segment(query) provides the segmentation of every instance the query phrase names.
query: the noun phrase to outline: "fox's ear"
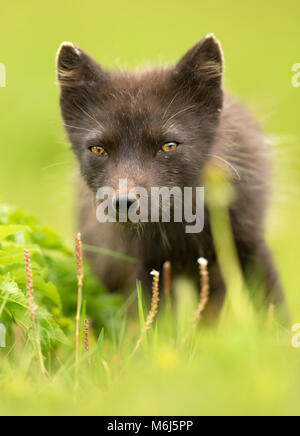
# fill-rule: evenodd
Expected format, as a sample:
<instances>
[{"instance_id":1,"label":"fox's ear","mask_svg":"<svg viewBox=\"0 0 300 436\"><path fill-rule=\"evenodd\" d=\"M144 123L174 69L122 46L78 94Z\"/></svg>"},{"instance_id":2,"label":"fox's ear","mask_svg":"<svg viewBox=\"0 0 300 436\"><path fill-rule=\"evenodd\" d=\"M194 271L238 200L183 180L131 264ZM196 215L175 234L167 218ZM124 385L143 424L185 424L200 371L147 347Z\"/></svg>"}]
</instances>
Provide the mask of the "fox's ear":
<instances>
[{"instance_id":1,"label":"fox's ear","mask_svg":"<svg viewBox=\"0 0 300 436\"><path fill-rule=\"evenodd\" d=\"M88 87L92 87L100 81L104 77L105 73L95 61L83 51L70 42L65 42L60 45L56 60L57 76L58 82L61 87L74 88L79 88L84 86Z\"/></svg>"},{"instance_id":2,"label":"fox's ear","mask_svg":"<svg viewBox=\"0 0 300 436\"><path fill-rule=\"evenodd\" d=\"M107 79L106 74L98 64L89 56L83 51L70 42L63 42L60 47L57 54L56 63L57 79L61 89L61 107L64 118L76 116L76 112L79 106L83 108L93 102L96 97Z\"/></svg>"},{"instance_id":3,"label":"fox's ear","mask_svg":"<svg viewBox=\"0 0 300 436\"><path fill-rule=\"evenodd\" d=\"M223 98L222 86L223 66L223 55L220 43L217 40L214 35L210 34L204 38L184 55L175 68L176 84L187 92L201 104L201 103L208 109L217 110L222 108Z\"/></svg>"}]
</instances>

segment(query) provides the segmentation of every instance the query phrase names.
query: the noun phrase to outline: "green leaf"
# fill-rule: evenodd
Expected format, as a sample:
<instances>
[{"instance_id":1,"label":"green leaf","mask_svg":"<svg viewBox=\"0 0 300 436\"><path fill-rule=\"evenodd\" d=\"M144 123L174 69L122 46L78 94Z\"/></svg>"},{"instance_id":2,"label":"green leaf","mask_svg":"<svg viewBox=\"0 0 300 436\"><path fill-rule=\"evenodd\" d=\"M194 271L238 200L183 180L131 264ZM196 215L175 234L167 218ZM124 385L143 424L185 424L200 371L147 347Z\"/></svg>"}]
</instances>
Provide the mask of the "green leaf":
<instances>
[{"instance_id":1,"label":"green leaf","mask_svg":"<svg viewBox=\"0 0 300 436\"><path fill-rule=\"evenodd\" d=\"M34 342L34 333L32 327L31 315L29 311L27 299L24 293L19 288L16 282L12 279L8 273L0 282L0 302L6 300L5 310L11 319L23 328L29 335L32 345ZM43 350L49 350L52 345L57 341L65 343L66 339L63 333L59 328L52 316L45 307L34 305L34 312L41 344Z\"/></svg>"},{"instance_id":2,"label":"green leaf","mask_svg":"<svg viewBox=\"0 0 300 436\"><path fill-rule=\"evenodd\" d=\"M39 292L42 295L50 300L60 309L62 308L62 305L60 296L57 289L56 288L51 282L45 282L41 277L37 277L33 276L35 291Z\"/></svg>"},{"instance_id":3,"label":"green leaf","mask_svg":"<svg viewBox=\"0 0 300 436\"><path fill-rule=\"evenodd\" d=\"M39 268L34 268L33 273L33 281L34 291L47 298L53 303L60 309L62 308L61 298L57 289L52 282L46 282L43 278L40 273ZM18 269L11 272L11 277L18 283L19 287L25 289L26 287L26 279L25 270L24 268Z\"/></svg>"},{"instance_id":4,"label":"green leaf","mask_svg":"<svg viewBox=\"0 0 300 436\"><path fill-rule=\"evenodd\" d=\"M0 283L0 301L6 301L5 310L11 317L15 322L27 330L30 326L30 315L28 309L28 305L26 297L23 293L18 287L17 283L11 279L8 273Z\"/></svg>"},{"instance_id":5,"label":"green leaf","mask_svg":"<svg viewBox=\"0 0 300 436\"><path fill-rule=\"evenodd\" d=\"M9 236L13 235L17 233L24 232L30 232L30 228L28 226L22 225L0 225L0 240L4 239Z\"/></svg>"},{"instance_id":6,"label":"green leaf","mask_svg":"<svg viewBox=\"0 0 300 436\"><path fill-rule=\"evenodd\" d=\"M102 328L102 329L99 336L97 343L97 349L101 356L101 354L103 349L104 337L104 328Z\"/></svg>"},{"instance_id":7,"label":"green leaf","mask_svg":"<svg viewBox=\"0 0 300 436\"><path fill-rule=\"evenodd\" d=\"M60 343L69 346L71 346L71 343L64 333L60 328L55 328L54 332L55 334L55 340Z\"/></svg>"},{"instance_id":8,"label":"green leaf","mask_svg":"<svg viewBox=\"0 0 300 436\"><path fill-rule=\"evenodd\" d=\"M10 244L7 245L3 243L0 252L0 265L5 265L9 264L20 263L24 264L24 248L29 248L32 255L33 252L39 251L39 247L26 246L26 247L22 245L22 246Z\"/></svg>"}]
</instances>

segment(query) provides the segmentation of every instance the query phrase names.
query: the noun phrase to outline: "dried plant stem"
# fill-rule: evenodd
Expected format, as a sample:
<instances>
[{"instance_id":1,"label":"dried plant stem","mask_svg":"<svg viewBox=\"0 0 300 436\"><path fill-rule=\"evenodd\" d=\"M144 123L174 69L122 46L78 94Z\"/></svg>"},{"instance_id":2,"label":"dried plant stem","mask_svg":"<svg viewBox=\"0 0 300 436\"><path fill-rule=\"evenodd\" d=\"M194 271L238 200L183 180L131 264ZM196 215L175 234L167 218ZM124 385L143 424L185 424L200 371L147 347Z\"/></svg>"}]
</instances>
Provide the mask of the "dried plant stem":
<instances>
[{"instance_id":1,"label":"dried plant stem","mask_svg":"<svg viewBox=\"0 0 300 436\"><path fill-rule=\"evenodd\" d=\"M152 296L151 307L147 318L144 326L141 332L135 347L133 351L130 356L130 358L133 357L136 352L140 346L145 334L150 328L154 321L156 315L158 311L159 297L159 285L160 273L154 270L150 273L153 277L152 288Z\"/></svg>"},{"instance_id":2,"label":"dried plant stem","mask_svg":"<svg viewBox=\"0 0 300 436\"><path fill-rule=\"evenodd\" d=\"M171 263L168 261L166 261L163 265L163 287L166 300L166 306L169 313L171 309Z\"/></svg>"},{"instance_id":3,"label":"dried plant stem","mask_svg":"<svg viewBox=\"0 0 300 436\"><path fill-rule=\"evenodd\" d=\"M36 323L34 311L34 292L32 274L32 270L29 251L28 249L24 249L25 270L26 276L26 283L27 295L28 299L29 311L31 315L32 323L35 336L36 345L40 364L42 375L46 377L46 369L45 369L43 357Z\"/></svg>"},{"instance_id":4,"label":"dried plant stem","mask_svg":"<svg viewBox=\"0 0 300 436\"><path fill-rule=\"evenodd\" d=\"M84 344L85 352L88 353L89 353L90 349L89 344L89 321L86 319L84 323ZM91 363L91 360L89 356L88 358L88 362L90 366Z\"/></svg>"},{"instance_id":5,"label":"dried plant stem","mask_svg":"<svg viewBox=\"0 0 300 436\"><path fill-rule=\"evenodd\" d=\"M191 324L194 324L200 319L201 315L205 308L208 302L209 298L210 287L209 282L208 263L206 259L202 258L198 259L200 277L201 287L200 299L191 321Z\"/></svg>"},{"instance_id":6,"label":"dried plant stem","mask_svg":"<svg viewBox=\"0 0 300 436\"><path fill-rule=\"evenodd\" d=\"M164 292L165 296L169 296L171 291L171 263L168 261L166 261L163 265L163 278Z\"/></svg>"},{"instance_id":7,"label":"dried plant stem","mask_svg":"<svg viewBox=\"0 0 300 436\"><path fill-rule=\"evenodd\" d=\"M209 298L210 288L209 279L208 264L207 260L203 258L199 258L198 261L199 267L200 279L201 289L199 302L195 311L191 319L189 327L187 332L180 344L179 350L181 350L191 332L197 323L200 319L203 312L208 302Z\"/></svg>"},{"instance_id":8,"label":"dried plant stem","mask_svg":"<svg viewBox=\"0 0 300 436\"><path fill-rule=\"evenodd\" d=\"M76 368L78 369L79 356L80 340L80 313L81 309L82 291L83 279L84 275L83 271L82 252L82 248L81 235L79 232L76 237L76 244L75 253L77 273L78 285L77 305L76 318L76 329L75 336L76 334L75 355L75 360Z\"/></svg>"},{"instance_id":9,"label":"dried plant stem","mask_svg":"<svg viewBox=\"0 0 300 436\"><path fill-rule=\"evenodd\" d=\"M89 321L86 319L84 323L84 340L85 352L89 352Z\"/></svg>"}]
</instances>

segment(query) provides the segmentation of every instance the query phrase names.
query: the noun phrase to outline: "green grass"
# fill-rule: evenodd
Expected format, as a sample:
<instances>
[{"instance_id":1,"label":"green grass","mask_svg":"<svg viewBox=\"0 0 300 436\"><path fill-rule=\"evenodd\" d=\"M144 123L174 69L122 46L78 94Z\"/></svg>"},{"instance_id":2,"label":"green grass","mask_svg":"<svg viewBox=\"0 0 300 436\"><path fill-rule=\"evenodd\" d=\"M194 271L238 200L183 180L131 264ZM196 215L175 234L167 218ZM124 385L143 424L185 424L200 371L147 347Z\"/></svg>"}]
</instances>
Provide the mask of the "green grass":
<instances>
[{"instance_id":1,"label":"green grass","mask_svg":"<svg viewBox=\"0 0 300 436\"><path fill-rule=\"evenodd\" d=\"M177 288L178 305L175 317L169 318L162 305L155 327L148 333L148 347L141 346L133 358L129 358L140 331L139 324L126 317L126 310L118 315L118 327L115 339L101 334L99 340L91 336L91 366L88 365L88 355L82 350L79 371L79 386L76 392L74 381L74 353L61 346L57 351L64 364L48 360L49 379L44 380L33 352L15 347L9 351L9 356L1 358L0 386L1 414L94 415L180 415L252 414L259 415L299 414L298 394L300 386L299 368L300 358L299 352L291 347L289 334L278 327L274 320L263 330L260 324L244 319L242 323L231 323L230 317L223 321L216 332L210 332L200 329L193 333L183 348L178 349L195 306L196 298L188 284L180 282ZM139 307L144 306L139 299Z\"/></svg>"},{"instance_id":2,"label":"green grass","mask_svg":"<svg viewBox=\"0 0 300 436\"><path fill-rule=\"evenodd\" d=\"M251 332L232 330L213 336L201 335L192 348L193 357L189 358L189 350L178 355L171 344L163 340L156 352L139 354L131 364L126 366L126 372L119 378L120 364L115 356L107 365L101 361L90 370L81 369L81 385L78 397L78 401L74 402L74 391L72 375L63 373L48 382L41 380L36 367L34 380L15 368L5 368L1 383L1 414L51 414L71 415L80 414L93 415L187 415L248 414L262 415L299 414L299 353L287 344L276 342L269 336ZM106 360L111 352L106 343L104 353ZM129 343L120 353L127 355Z\"/></svg>"},{"instance_id":3,"label":"green grass","mask_svg":"<svg viewBox=\"0 0 300 436\"><path fill-rule=\"evenodd\" d=\"M91 331L91 347L95 346L92 369L88 368L86 358L80 366L79 393L74 401L74 322L76 303L76 285L75 264L71 247L75 232L76 164L61 128L54 68L56 50L62 41L71 40L93 55L103 66L132 68L149 63L174 62L203 35L214 32L223 45L226 63L225 87L249 106L268 134L278 140L274 150L274 190L269 212L267 238L280 272L291 311L292 323L300 322L299 255L300 221L299 188L300 177L299 124L300 88L291 87L292 65L299 62L300 30L298 20L300 5L298 0L265 2L217 1L210 3L196 0L176 1L117 0L59 1L15 1L1 5L0 28L0 63L6 64L7 88L0 88L1 116L0 139L0 199L22 209L11 209L11 220L1 225L27 225L32 230L17 237L11 235L5 242L19 259L13 270L1 263L1 255L8 253L0 247L0 278L12 273L18 289L24 293L24 280L20 275L23 243L40 251L33 258L36 270L36 303L44 310L42 320L51 318L64 333L70 344L59 344L54 337L52 343L64 366L59 363L44 340L43 348L50 379L42 380L29 327L14 331L9 328L6 348L0 348L0 414L101 414L105 415L200 414L299 414L300 353L291 346L292 333L273 326L263 329L257 317L248 316L249 305L240 297L233 252L223 270L229 281L229 299L237 318L229 311L216 333L197 330L178 354L178 344L187 331L188 323L197 303L197 297L187 282L177 283L178 305L172 317L161 305L157 322L132 360L128 361L147 313L140 288L125 302L119 297L110 297L92 278L87 266L84 288L87 318L99 320ZM0 325L4 320L4 300L0 299ZM5 312L5 321L12 327L16 322ZM32 213L38 220L23 213L24 208ZM26 307L22 313L27 324ZM57 294L63 304L60 309ZM136 316L130 314L135 306ZM216 226L225 224L216 220Z\"/></svg>"},{"instance_id":4,"label":"green grass","mask_svg":"<svg viewBox=\"0 0 300 436\"><path fill-rule=\"evenodd\" d=\"M75 303L70 306L68 302L77 292L76 281L61 275L54 283L46 281L51 269L60 269L60 257L53 266L48 257L57 259L57 251L62 256L66 256L75 273L75 261L70 262L69 253L61 244L58 238L46 228L39 226L33 218L6 208L1 219L7 223L0 225L1 250L0 255L0 318L8 333L1 332L6 348L0 349L0 415L217 415L298 415L300 411L298 403L300 353L291 345L292 333L280 324L272 310L256 312L248 297L238 265L228 219L224 180L218 168L218 178L214 167L205 172L215 175L209 181L209 202L212 230L218 257L228 292L222 316L217 328L209 331L200 324L191 324L197 303L196 292L186 279L176 280L170 297L175 302L173 312L163 294L163 286L160 287L161 300L156 318L145 328L148 310L140 282L128 299L113 309L113 300L109 305L110 317L103 317L105 310L101 302L106 294L94 295L92 278L86 265L81 315L79 363L75 359ZM25 281L19 270L23 267L20 259L23 249L29 245L33 261L34 277L35 315L47 374L44 378L40 366L26 299ZM84 319L93 321L94 326L89 332L89 350L85 348ZM67 285L67 293L58 292ZM18 224L11 224L17 218ZM7 256L11 257L7 266Z\"/></svg>"}]
</instances>

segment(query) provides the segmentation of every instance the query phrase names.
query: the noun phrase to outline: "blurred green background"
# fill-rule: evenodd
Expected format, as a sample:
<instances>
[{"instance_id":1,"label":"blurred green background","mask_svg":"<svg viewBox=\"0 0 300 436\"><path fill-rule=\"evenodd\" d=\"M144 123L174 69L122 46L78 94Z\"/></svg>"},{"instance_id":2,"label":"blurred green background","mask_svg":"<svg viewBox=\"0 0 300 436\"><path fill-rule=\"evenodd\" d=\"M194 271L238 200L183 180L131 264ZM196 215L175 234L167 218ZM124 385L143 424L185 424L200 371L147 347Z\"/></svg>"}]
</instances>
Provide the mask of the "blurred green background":
<instances>
[{"instance_id":1,"label":"blurred green background","mask_svg":"<svg viewBox=\"0 0 300 436\"><path fill-rule=\"evenodd\" d=\"M58 102L58 88L55 83L55 54L61 41L72 41L94 56L103 66L132 68L143 65L173 62L206 34L213 32L222 43L226 62L225 86L251 109L271 137L275 136L277 144L274 148L274 194L269 216L268 237L275 254L295 317L300 316L300 286L297 274L300 264L298 255L300 208L299 204L300 160L300 139L299 122L300 88L292 88L292 65L300 62L299 0L275 1L220 1L208 2L192 0L114 0L58 1L16 0L7 3L2 0L0 14L0 62L7 67L7 87L0 89L1 132L0 183L0 200L25 208L59 232L68 243L72 240L76 224L75 213L76 163L69 149L61 124Z\"/></svg>"}]
</instances>

